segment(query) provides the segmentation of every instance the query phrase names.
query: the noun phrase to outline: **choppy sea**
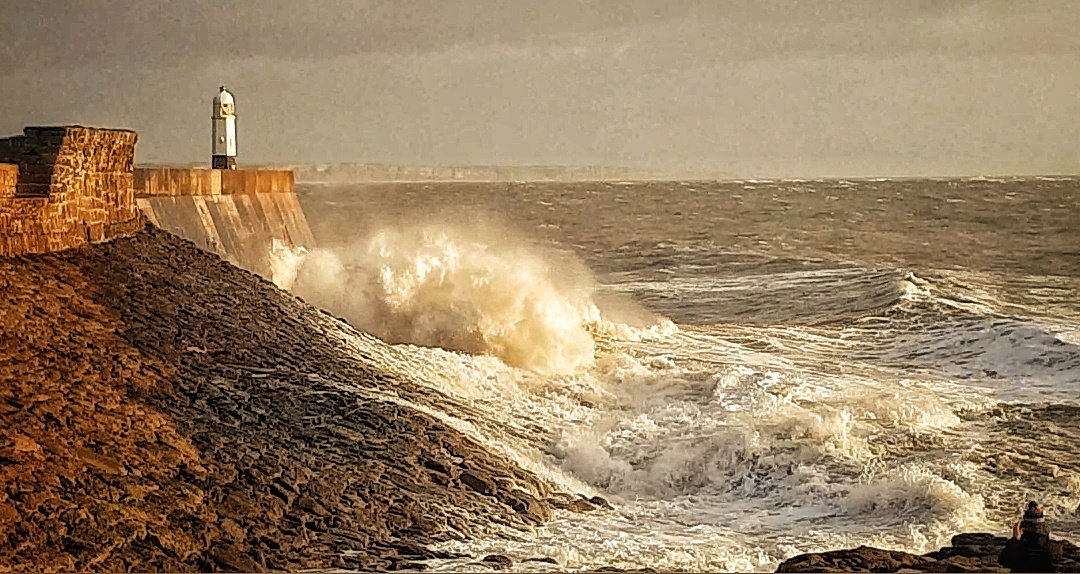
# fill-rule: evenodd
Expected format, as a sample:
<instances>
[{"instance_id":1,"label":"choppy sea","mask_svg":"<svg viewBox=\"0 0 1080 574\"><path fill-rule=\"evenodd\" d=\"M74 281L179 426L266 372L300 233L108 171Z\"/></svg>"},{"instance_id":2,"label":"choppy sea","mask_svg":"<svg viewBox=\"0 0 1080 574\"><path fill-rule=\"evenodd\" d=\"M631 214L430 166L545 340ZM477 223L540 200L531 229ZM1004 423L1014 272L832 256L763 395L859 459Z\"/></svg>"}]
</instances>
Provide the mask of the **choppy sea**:
<instances>
[{"instance_id":1,"label":"choppy sea","mask_svg":"<svg viewBox=\"0 0 1080 574\"><path fill-rule=\"evenodd\" d=\"M603 566L706 570L772 571L781 560L798 553L867 544L919 552L934 550L959 531L1006 531L1029 498L1044 504L1054 534L1080 542L1080 178L975 179L939 180L814 180L700 182L432 183L300 186L301 200L320 248L280 257L274 280L404 350L386 369L411 371L453 398L459 408L438 415L560 486L605 497L615 509L582 514L560 511L552 522L529 532L483 522L472 539L445 544L447 550L525 558L552 557L563 570ZM442 561L433 568L461 570L464 562ZM549 565L531 562L518 565L541 570Z\"/></svg>"}]
</instances>

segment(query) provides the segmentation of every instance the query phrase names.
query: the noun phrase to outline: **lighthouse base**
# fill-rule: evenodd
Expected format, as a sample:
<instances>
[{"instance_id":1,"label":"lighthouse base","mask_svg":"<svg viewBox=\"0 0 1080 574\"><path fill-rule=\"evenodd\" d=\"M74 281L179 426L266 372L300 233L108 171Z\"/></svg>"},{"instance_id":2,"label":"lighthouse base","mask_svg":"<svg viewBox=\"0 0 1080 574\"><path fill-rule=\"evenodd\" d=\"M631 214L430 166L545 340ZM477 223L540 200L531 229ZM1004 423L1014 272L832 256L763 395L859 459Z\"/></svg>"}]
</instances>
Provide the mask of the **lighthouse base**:
<instances>
[{"instance_id":1,"label":"lighthouse base","mask_svg":"<svg viewBox=\"0 0 1080 574\"><path fill-rule=\"evenodd\" d=\"M211 169L225 169L236 170L236 161L234 156L212 155Z\"/></svg>"}]
</instances>

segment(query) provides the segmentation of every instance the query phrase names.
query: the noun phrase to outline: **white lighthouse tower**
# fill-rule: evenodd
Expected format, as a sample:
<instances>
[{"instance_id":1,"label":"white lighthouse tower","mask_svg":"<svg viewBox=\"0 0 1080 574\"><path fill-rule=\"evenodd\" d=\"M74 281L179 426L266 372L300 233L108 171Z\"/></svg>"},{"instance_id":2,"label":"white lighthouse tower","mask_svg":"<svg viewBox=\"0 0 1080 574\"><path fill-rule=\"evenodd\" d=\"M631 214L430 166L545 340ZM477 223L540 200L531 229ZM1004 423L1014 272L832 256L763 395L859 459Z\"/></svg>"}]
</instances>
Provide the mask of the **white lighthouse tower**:
<instances>
[{"instance_id":1,"label":"white lighthouse tower","mask_svg":"<svg viewBox=\"0 0 1080 574\"><path fill-rule=\"evenodd\" d=\"M218 93L213 99L212 130L213 143L211 168L216 169L236 169L236 127L235 104L233 95L221 86Z\"/></svg>"}]
</instances>

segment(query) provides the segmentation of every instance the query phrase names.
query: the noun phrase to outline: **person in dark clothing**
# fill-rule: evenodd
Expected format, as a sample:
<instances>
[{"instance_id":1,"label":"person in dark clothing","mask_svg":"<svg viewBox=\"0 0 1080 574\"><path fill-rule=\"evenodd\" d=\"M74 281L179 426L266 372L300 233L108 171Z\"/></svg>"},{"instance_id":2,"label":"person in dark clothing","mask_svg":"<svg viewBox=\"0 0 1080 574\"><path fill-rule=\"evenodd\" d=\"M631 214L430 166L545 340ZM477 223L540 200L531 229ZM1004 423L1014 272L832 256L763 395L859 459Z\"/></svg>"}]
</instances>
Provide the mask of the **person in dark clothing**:
<instances>
[{"instance_id":1,"label":"person in dark clothing","mask_svg":"<svg viewBox=\"0 0 1080 574\"><path fill-rule=\"evenodd\" d=\"M1049 527L1045 520L1044 512L1040 505L1035 501L1030 501L1026 508L1021 521L1021 528L1024 534L1030 537L1039 536L1049 539L1050 534Z\"/></svg>"},{"instance_id":2,"label":"person in dark clothing","mask_svg":"<svg viewBox=\"0 0 1080 574\"><path fill-rule=\"evenodd\" d=\"M1036 501L1030 501L1026 508L1021 519L1016 522L1013 529L1013 536L1006 544L998 559L999 563L1014 572L1055 572L1056 568L1049 528L1042 509Z\"/></svg>"}]
</instances>

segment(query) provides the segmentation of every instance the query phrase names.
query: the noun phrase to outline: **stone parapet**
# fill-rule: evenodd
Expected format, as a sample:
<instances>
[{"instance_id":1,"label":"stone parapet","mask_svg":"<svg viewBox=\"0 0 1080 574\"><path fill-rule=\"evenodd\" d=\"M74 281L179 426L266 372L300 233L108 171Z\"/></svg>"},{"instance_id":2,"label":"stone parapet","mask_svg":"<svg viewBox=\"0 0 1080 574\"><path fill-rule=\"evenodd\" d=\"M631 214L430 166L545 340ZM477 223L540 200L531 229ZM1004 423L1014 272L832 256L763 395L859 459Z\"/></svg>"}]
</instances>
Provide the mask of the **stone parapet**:
<instances>
[{"instance_id":1,"label":"stone parapet","mask_svg":"<svg viewBox=\"0 0 1080 574\"><path fill-rule=\"evenodd\" d=\"M56 251L128 235L141 227L144 221L135 203L132 185L134 151L137 140L137 133L126 130L100 129L75 126L25 128L23 135L0 140L0 163L11 164L0 168L0 256Z\"/></svg>"}]
</instances>

